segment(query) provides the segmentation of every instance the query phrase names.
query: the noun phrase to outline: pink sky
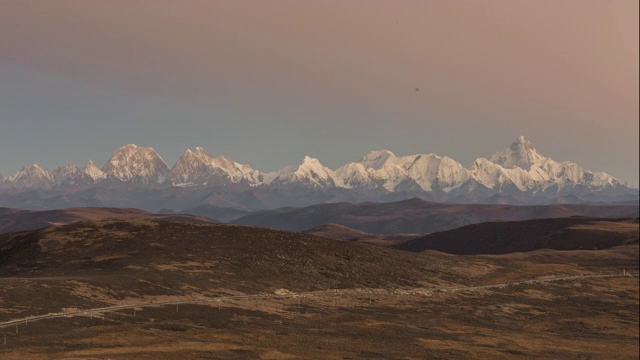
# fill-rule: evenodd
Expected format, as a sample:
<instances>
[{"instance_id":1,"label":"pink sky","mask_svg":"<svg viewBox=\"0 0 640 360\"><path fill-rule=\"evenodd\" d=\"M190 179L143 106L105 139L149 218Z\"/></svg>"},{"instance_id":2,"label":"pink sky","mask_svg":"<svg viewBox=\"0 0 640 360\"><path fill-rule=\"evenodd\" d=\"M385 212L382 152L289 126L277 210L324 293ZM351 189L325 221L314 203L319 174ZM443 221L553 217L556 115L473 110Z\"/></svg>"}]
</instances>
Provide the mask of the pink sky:
<instances>
[{"instance_id":1,"label":"pink sky","mask_svg":"<svg viewBox=\"0 0 640 360\"><path fill-rule=\"evenodd\" d=\"M533 139L535 144L559 160L570 159L638 182L638 2L630 0L476 1L210 1L60 0L52 1L0 0L0 68L16 66L80 81L134 97L158 97L215 108L219 103L232 108L253 108L255 112L283 116L283 124L323 119L327 126L380 127L381 131L397 130L400 143L405 133L423 132L426 144L415 151L444 153L460 159L490 153L522 133ZM605 155L593 148L593 144L608 148ZM620 164L608 164L613 156L621 156ZM392 142L378 147L394 147Z\"/></svg>"}]
</instances>

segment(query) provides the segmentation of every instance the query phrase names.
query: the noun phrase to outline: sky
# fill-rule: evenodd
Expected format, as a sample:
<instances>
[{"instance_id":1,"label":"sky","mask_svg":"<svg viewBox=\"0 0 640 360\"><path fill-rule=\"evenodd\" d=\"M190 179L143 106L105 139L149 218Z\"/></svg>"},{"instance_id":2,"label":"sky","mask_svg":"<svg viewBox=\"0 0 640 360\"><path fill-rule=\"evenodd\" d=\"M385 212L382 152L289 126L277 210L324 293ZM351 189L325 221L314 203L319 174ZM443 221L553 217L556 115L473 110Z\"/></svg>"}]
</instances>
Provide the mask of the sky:
<instances>
[{"instance_id":1,"label":"sky","mask_svg":"<svg viewBox=\"0 0 640 360\"><path fill-rule=\"evenodd\" d=\"M571 160L592 171L603 171L637 185L639 175L638 0L289 0L180 0L0 0L0 174L7 175L34 162L51 169L72 161L82 166L92 158L100 167L118 147L131 143L153 147L171 166L186 149L201 146L209 152L268 171L299 162L307 155L319 158L323 164L332 168L357 160L371 150L388 149L399 155L430 153L449 156L468 167L476 157L488 157L524 134L541 153L558 161Z\"/></svg>"}]
</instances>

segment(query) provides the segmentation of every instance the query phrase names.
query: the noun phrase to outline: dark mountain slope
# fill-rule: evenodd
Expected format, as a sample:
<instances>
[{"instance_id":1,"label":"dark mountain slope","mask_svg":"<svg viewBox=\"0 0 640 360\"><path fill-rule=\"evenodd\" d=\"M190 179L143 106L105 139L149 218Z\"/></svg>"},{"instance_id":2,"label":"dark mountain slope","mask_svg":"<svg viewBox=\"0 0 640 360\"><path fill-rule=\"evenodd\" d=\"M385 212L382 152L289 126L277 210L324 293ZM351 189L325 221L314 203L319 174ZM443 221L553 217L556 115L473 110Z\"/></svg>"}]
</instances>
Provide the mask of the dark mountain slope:
<instances>
[{"instance_id":1,"label":"dark mountain slope","mask_svg":"<svg viewBox=\"0 0 640 360\"><path fill-rule=\"evenodd\" d=\"M637 244L639 237L639 228L638 219L622 219L618 220L575 217L570 218L540 219L512 222L490 222L462 227L457 229L431 234L400 244L395 248L411 251L435 250L448 253L469 255L474 254L503 254L517 252L525 252L540 249L571 250L585 250L609 248L622 245Z\"/></svg>"}]
</instances>

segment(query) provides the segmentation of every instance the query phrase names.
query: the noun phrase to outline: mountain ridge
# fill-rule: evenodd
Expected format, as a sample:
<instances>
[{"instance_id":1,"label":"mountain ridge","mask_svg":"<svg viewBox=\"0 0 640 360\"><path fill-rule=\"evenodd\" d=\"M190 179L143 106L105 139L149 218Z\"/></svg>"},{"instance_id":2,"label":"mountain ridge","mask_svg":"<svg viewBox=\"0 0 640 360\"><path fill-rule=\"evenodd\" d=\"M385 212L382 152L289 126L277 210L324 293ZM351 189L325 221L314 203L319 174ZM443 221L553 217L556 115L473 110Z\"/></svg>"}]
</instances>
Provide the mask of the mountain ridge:
<instances>
[{"instance_id":1,"label":"mountain ridge","mask_svg":"<svg viewBox=\"0 0 640 360\"><path fill-rule=\"evenodd\" d=\"M55 225L58 226L87 221L110 220L118 220L137 221L148 220L163 221L205 223L218 223L218 221L205 216L185 214L157 214L133 208L85 208L73 208L42 211L34 211L18 209L0 208L0 233L14 232L39 229Z\"/></svg>"},{"instance_id":2,"label":"mountain ridge","mask_svg":"<svg viewBox=\"0 0 640 360\"><path fill-rule=\"evenodd\" d=\"M468 202L487 201L494 196L519 198L525 203L536 197L558 198L572 195L578 201L621 201L638 198L638 191L623 181L603 172L592 172L571 161L558 162L539 153L524 136L520 136L510 146L487 157L478 158L467 168L452 158L431 153L399 156L388 150L371 151L357 161L348 163L334 170L325 166L316 158L305 156L301 163L284 167L278 171L267 173L236 162L223 156L214 156L198 146L195 150L187 149L171 168L154 149L131 144L120 147L100 169L90 159L82 171L74 164L68 164L51 171L34 164L5 177L0 176L0 193L18 194L33 191L55 191L67 193L97 187L113 188L120 186L148 188L223 188L227 191L240 192L258 188L262 192L303 188L313 192L317 201L379 201L381 196L396 194L401 198L419 197L437 201ZM190 206L215 205L209 202L190 204ZM267 202L263 208L274 208ZM16 204L3 204L0 198L0 205L5 206Z\"/></svg>"},{"instance_id":3,"label":"mountain ridge","mask_svg":"<svg viewBox=\"0 0 640 360\"><path fill-rule=\"evenodd\" d=\"M513 221L550 218L568 218L574 216L583 216L603 218L635 218L640 214L637 206L596 206L569 204L565 205L529 206L519 206L496 204L459 204L431 202L414 198L406 200L384 203L326 203L303 207L285 207L273 210L251 213L233 220L233 224L281 229L289 231L304 231L328 224L334 224L348 227L354 230L375 234L396 234L403 233L424 234L449 230L468 225L494 221Z\"/></svg>"}]
</instances>

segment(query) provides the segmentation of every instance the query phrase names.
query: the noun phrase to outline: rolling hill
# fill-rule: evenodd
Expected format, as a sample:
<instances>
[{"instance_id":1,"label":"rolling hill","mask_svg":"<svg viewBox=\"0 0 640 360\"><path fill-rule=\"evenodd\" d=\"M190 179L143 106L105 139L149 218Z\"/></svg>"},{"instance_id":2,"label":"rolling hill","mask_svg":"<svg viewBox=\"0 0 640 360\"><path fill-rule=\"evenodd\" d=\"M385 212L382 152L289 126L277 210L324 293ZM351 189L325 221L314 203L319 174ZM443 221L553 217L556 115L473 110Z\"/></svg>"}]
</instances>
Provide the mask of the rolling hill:
<instances>
[{"instance_id":1,"label":"rolling hill","mask_svg":"<svg viewBox=\"0 0 640 360\"><path fill-rule=\"evenodd\" d=\"M558 205L530 206L435 203L415 198L409 200L387 203L336 203L320 204L302 208L287 207L274 210L252 213L233 221L234 224L274 228L292 231L303 231L331 223L346 226L356 230L378 234L415 233L429 233L448 230L468 225L491 221L514 221L532 219L579 216L606 218L639 217L639 207L629 206Z\"/></svg>"},{"instance_id":2,"label":"rolling hill","mask_svg":"<svg viewBox=\"0 0 640 360\"><path fill-rule=\"evenodd\" d=\"M416 285L424 275L420 271L429 271L418 264L421 260L413 254L309 235L282 231L221 224L147 220L101 220L46 228L41 230L0 234L0 276L12 275L47 276L74 276L83 274L86 270L108 272L111 276L128 278L134 284L141 273L152 271L167 274L161 270L174 264L186 263L190 265L174 265L189 274L189 279L162 277L164 283L192 283L195 279L209 285L208 279L214 274L218 282L227 282L237 288L237 281L251 280L250 290L259 291L281 287L300 289L332 287L379 286L402 283ZM414 264L409 269L405 264Z\"/></svg>"},{"instance_id":3,"label":"rolling hill","mask_svg":"<svg viewBox=\"0 0 640 360\"><path fill-rule=\"evenodd\" d=\"M43 211L35 211L4 208L0 208L0 233L18 231L39 229L53 225L62 225L91 220L156 220L216 223L218 221L202 216L183 214L157 214L138 209L130 208L111 208L87 207L85 208L74 208Z\"/></svg>"},{"instance_id":4,"label":"rolling hill","mask_svg":"<svg viewBox=\"0 0 640 360\"><path fill-rule=\"evenodd\" d=\"M342 225L334 224L326 224L315 228L303 231L303 233L343 240L367 243L376 245L389 246L417 238L423 236L420 234L376 234L368 233L350 228Z\"/></svg>"}]
</instances>

